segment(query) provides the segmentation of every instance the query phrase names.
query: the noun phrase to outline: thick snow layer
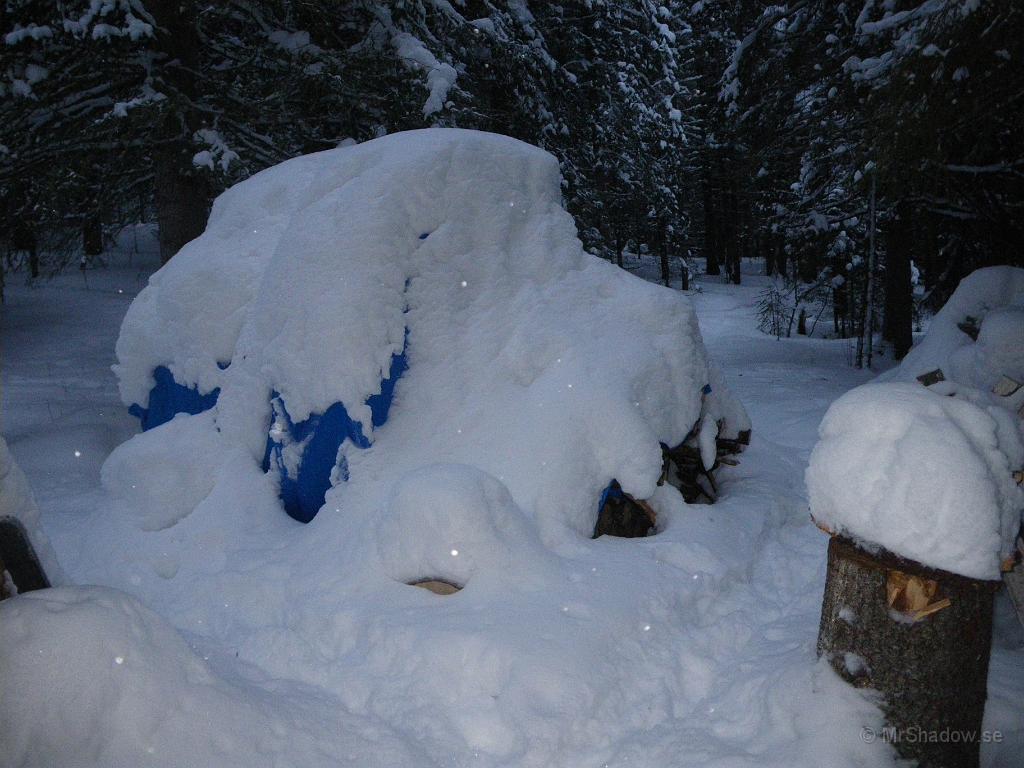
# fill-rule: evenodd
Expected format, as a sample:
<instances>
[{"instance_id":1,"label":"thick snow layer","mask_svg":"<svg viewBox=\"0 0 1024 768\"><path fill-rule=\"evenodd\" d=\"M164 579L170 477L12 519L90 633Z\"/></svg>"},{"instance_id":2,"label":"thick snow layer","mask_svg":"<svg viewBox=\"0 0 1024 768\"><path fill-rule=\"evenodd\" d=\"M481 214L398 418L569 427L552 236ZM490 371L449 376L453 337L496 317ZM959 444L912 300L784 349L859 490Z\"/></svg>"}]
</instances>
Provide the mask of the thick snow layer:
<instances>
[{"instance_id":1,"label":"thick snow layer","mask_svg":"<svg viewBox=\"0 0 1024 768\"><path fill-rule=\"evenodd\" d=\"M922 374L941 368L946 379L988 391L1005 376L1024 383L1024 269L1008 266L982 268L963 279L954 293L933 319L924 338L912 349L899 366L881 375L879 381L912 381ZM976 342L958 326L980 324L980 331Z\"/></svg>"},{"instance_id":2,"label":"thick snow layer","mask_svg":"<svg viewBox=\"0 0 1024 768\"><path fill-rule=\"evenodd\" d=\"M40 515L26 477L14 460L3 437L0 435L0 519L11 518L17 520L24 529L35 553L50 583L55 584L63 583L65 578L49 541L42 527Z\"/></svg>"},{"instance_id":3,"label":"thick snow layer","mask_svg":"<svg viewBox=\"0 0 1024 768\"><path fill-rule=\"evenodd\" d=\"M0 678L6 695L0 697L0 735L4 765L46 768L57 766L104 766L108 768L196 765L252 767L278 765L366 765L349 757L353 750L373 750L375 765L395 767L415 764L401 745L376 728L336 713L316 711L318 702L290 700L286 694L272 704L264 693L241 681L231 682L217 676L171 626L126 594L100 587L67 587L34 592L0 603Z\"/></svg>"},{"instance_id":4,"label":"thick snow layer","mask_svg":"<svg viewBox=\"0 0 1024 768\"><path fill-rule=\"evenodd\" d=\"M979 579L1000 579L1000 563L1011 551L1024 508L1024 491L1015 482L1011 473L1024 467L1024 439L1019 418L987 393L962 388L939 392L916 383L865 384L833 403L820 426L820 441L813 451L806 476L812 513L817 522L869 545L876 545L930 566Z\"/></svg>"},{"instance_id":5,"label":"thick snow layer","mask_svg":"<svg viewBox=\"0 0 1024 768\"><path fill-rule=\"evenodd\" d=\"M213 413L207 412L191 418L184 414L138 436L114 450L102 467L102 481L113 495L128 502L126 507L139 515L138 524L145 530L157 530L173 525L185 516L211 492L215 481L214 469L221 461L227 447L213 424ZM151 471L155 467L161 467L160 471Z\"/></svg>"},{"instance_id":6,"label":"thick snow layer","mask_svg":"<svg viewBox=\"0 0 1024 768\"><path fill-rule=\"evenodd\" d=\"M828 403L870 375L847 366L845 342L803 338L779 342L756 331L756 306L764 278L746 273L741 287L699 276L689 295L700 317L705 342L759 427L739 466L722 468L718 504L685 506L669 487L656 491L663 524L656 536L631 540L571 538L552 548L514 523L532 510L512 494L520 516L495 494L460 542L445 547L457 534L443 528L423 545L385 533L424 496L426 517L451 504L465 526L467 502L490 484L471 469L420 466L409 476L374 465L386 481L379 507L326 509L307 527L282 515L273 485L248 453L236 450L210 470L215 488L193 511L168 528L142 531L145 501L106 496L99 487L99 461L137 428L118 401L110 354L139 268L122 268L114 252L109 270L91 271L87 290L77 272L30 288L19 281L8 282L3 329L3 425L12 450L30 480L56 551L74 582L112 585L141 599L184 637L212 675L210 698L185 681L195 659L169 641L167 662L148 655L152 667L178 670L151 694L127 696L123 710L110 698L60 696L124 684L116 649L135 648L134 626L166 638L167 625L121 620L116 610L103 610L104 637L116 637L92 665L38 664L31 656L70 660L80 639L74 621L95 607L51 615L33 609L39 627L9 642L7 613L0 615L0 631L13 666L0 653L0 692L28 690L41 721L0 717L0 743L18 745L13 764L80 767L79 739L62 739L64 721L91 720L111 765L454 766L481 768L548 766L859 768L894 765L888 746L863 740L861 729L882 727L878 707L816 660L814 645L825 575L825 538L808 521L803 470ZM1024 637L1005 595L999 594L984 727L1004 738L981 746L982 768L1018 768L1024 743ZM470 556L463 590L446 598L400 583L414 572L397 567L407 552L418 577L444 565L453 547ZM157 725L153 742L134 728L133 710L146 715L179 699L185 706L171 713L172 738ZM387 422L366 455L380 449L395 421ZM446 487L463 477L447 496L432 487L443 475ZM41 745L37 762L22 752L34 740ZM514 555L492 568L488 556ZM24 663L31 674L13 678Z\"/></svg>"},{"instance_id":7,"label":"thick snow layer","mask_svg":"<svg viewBox=\"0 0 1024 768\"><path fill-rule=\"evenodd\" d=\"M583 252L572 219L561 206L559 169L552 155L507 137L451 128L407 132L281 164L222 196L208 231L155 276L127 315L118 345L122 391L127 402L139 396L155 363L168 364L180 384L221 387L215 424L231 445L244 446L256 460L264 456L275 392L295 424L340 402L374 447L366 452L344 442L337 462L366 487L336 486L329 505L378 507L391 481L406 472L437 461L471 464L503 479L515 499L546 535L591 532L600 491L613 477L634 497L651 497L661 472L660 443L679 444L702 416L711 439L720 418L727 434L749 428L747 417L707 360L692 306L683 294L651 285ZM408 360L386 426L375 430L367 400L380 392L394 356L404 350ZM224 239L247 234L258 213L266 218L267 246L223 247ZM214 286L192 293L196 280L207 281L207 251L217 269L227 266ZM159 343L137 329L172 329ZM175 519L183 500L174 501L175 510L156 518ZM233 284L223 300L217 293L224 280ZM188 334L174 331L186 315ZM197 301L219 307L199 313Z\"/></svg>"},{"instance_id":8,"label":"thick snow layer","mask_svg":"<svg viewBox=\"0 0 1024 768\"><path fill-rule=\"evenodd\" d=\"M217 363L230 363L240 329L265 266L306 189L304 184L318 171L321 155L314 154L294 159L286 167L274 166L228 189L215 200L205 233L182 248L171 261L151 277L149 284L136 298L125 317L116 348L118 362L115 367L123 403L146 406L155 368L166 365L179 383L207 393L220 386L223 372Z\"/></svg>"}]
</instances>

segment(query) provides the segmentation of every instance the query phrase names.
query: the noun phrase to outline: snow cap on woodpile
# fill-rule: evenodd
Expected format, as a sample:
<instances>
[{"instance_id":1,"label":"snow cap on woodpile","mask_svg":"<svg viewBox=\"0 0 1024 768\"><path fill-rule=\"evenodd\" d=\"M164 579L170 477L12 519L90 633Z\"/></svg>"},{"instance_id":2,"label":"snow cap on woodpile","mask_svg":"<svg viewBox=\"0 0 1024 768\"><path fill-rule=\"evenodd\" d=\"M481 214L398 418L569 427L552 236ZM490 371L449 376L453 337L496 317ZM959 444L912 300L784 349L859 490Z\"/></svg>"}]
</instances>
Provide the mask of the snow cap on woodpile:
<instances>
[{"instance_id":1,"label":"snow cap on woodpile","mask_svg":"<svg viewBox=\"0 0 1024 768\"><path fill-rule=\"evenodd\" d=\"M997 266L979 269L963 279L948 301L932 320L925 336L910 352L899 366L881 375L879 381L914 381L918 377L940 369L945 379L988 391L998 384L1004 376L1024 384L1024 269L1010 266Z\"/></svg>"},{"instance_id":2,"label":"snow cap on woodpile","mask_svg":"<svg viewBox=\"0 0 1024 768\"><path fill-rule=\"evenodd\" d=\"M519 506L543 528L548 524L591 535L600 491L613 479L638 499L652 496L662 472L661 443L677 445L699 422L734 439L750 422L707 358L692 305L684 294L646 282L582 250L572 218L563 208L558 164L553 155L505 136L454 129L429 129L398 134L284 163L237 186L220 197L207 231L155 275L126 317L118 347L118 370L125 402L142 404L155 366L166 366L183 386L221 387L210 425L259 461L266 451L272 399L278 398L295 424L342 403L364 444L342 443L326 506L343 514L358 504L374 507L395 478L430 463L447 462L472 465L502 480ZM383 425L370 406L398 353L408 360ZM201 255L205 253L229 271L231 286L193 293L208 282L222 286Z\"/></svg>"},{"instance_id":3,"label":"snow cap on woodpile","mask_svg":"<svg viewBox=\"0 0 1024 768\"><path fill-rule=\"evenodd\" d=\"M1024 435L1019 417L989 393L958 386L954 396L914 383L871 383L852 390L833 404L819 427L820 440L813 450L806 476L812 515L819 525L848 536L869 549L879 547L934 568L977 579L999 579L1001 563L1010 555L1024 508L1024 491L1014 479L1014 472L1024 468Z\"/></svg>"}]
</instances>

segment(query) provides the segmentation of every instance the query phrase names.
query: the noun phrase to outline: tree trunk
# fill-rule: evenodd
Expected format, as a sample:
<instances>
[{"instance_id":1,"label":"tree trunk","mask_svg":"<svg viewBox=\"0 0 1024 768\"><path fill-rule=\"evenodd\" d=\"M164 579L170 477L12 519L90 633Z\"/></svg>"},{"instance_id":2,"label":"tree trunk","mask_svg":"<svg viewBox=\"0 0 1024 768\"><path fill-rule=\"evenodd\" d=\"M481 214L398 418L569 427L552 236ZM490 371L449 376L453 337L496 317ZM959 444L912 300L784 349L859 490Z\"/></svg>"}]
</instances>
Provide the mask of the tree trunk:
<instances>
[{"instance_id":1,"label":"tree trunk","mask_svg":"<svg viewBox=\"0 0 1024 768\"><path fill-rule=\"evenodd\" d=\"M196 73L200 70L200 39L195 23L197 12L194 0L150 0L147 6L160 26L159 44L168 61L160 70L162 83L170 93L166 107L166 116L159 132L159 143L153 152L156 213L162 262L166 263L182 246L202 233L207 220L209 188L202 172L192 166L193 147L192 143L194 131L202 126L202 120L191 105L197 100L199 89Z\"/></svg>"},{"instance_id":2,"label":"tree trunk","mask_svg":"<svg viewBox=\"0 0 1024 768\"><path fill-rule=\"evenodd\" d=\"M38 278L40 275L40 264L38 254L38 250L35 242L33 242L28 252L30 273L31 278Z\"/></svg>"},{"instance_id":3,"label":"tree trunk","mask_svg":"<svg viewBox=\"0 0 1024 768\"><path fill-rule=\"evenodd\" d=\"M729 281L737 285L741 284L741 256L742 252L741 231L742 225L740 218L738 200L735 188L735 180L730 180L730 186L728 196L728 207L730 226L729 234L727 238L726 264Z\"/></svg>"},{"instance_id":4,"label":"tree trunk","mask_svg":"<svg viewBox=\"0 0 1024 768\"><path fill-rule=\"evenodd\" d=\"M88 217L83 225L83 251L88 256L95 256L103 253L103 239L102 224L98 216Z\"/></svg>"},{"instance_id":5,"label":"tree trunk","mask_svg":"<svg viewBox=\"0 0 1024 768\"><path fill-rule=\"evenodd\" d=\"M172 149L160 151L155 159L155 201L162 263L166 263L183 246L200 235L205 228L207 217L207 186L201 178L194 174L184 171L182 161Z\"/></svg>"},{"instance_id":6,"label":"tree trunk","mask_svg":"<svg viewBox=\"0 0 1024 768\"><path fill-rule=\"evenodd\" d=\"M873 170L870 196L868 280L867 285L865 327L866 359L866 365L869 370L872 365L875 318L876 254L876 183L877 175Z\"/></svg>"},{"instance_id":7,"label":"tree trunk","mask_svg":"<svg viewBox=\"0 0 1024 768\"><path fill-rule=\"evenodd\" d=\"M668 239L665 226L659 223L658 226L657 238L659 255L661 278L663 283L666 287L670 287L670 269L668 247Z\"/></svg>"},{"instance_id":8,"label":"tree trunk","mask_svg":"<svg viewBox=\"0 0 1024 768\"><path fill-rule=\"evenodd\" d=\"M911 224L906 204L902 203L897 207L897 215L889 223L886 240L885 291L883 329L883 338L892 344L893 354L896 360L902 359L908 352L912 345L913 305L911 278L910 251L912 243L910 228Z\"/></svg>"},{"instance_id":9,"label":"tree trunk","mask_svg":"<svg viewBox=\"0 0 1024 768\"><path fill-rule=\"evenodd\" d=\"M718 250L720 246L715 197L709 181L706 177L703 182L704 234L704 250L706 261L705 274L715 276L720 274Z\"/></svg>"},{"instance_id":10,"label":"tree trunk","mask_svg":"<svg viewBox=\"0 0 1024 768\"><path fill-rule=\"evenodd\" d=\"M877 736L891 743L902 757L919 761L920 768L977 768L991 643L994 592L999 582L984 582L925 567L883 551L873 556L842 537L833 536L829 543L827 576L818 641L818 653L825 656L835 671L854 686L876 690L885 698L882 707L889 727ZM912 592L898 593L892 608L889 598L904 577L916 577L916 584L934 586L936 591L928 600L932 609L948 597L949 605L915 619L909 612L900 612L901 600Z\"/></svg>"}]
</instances>

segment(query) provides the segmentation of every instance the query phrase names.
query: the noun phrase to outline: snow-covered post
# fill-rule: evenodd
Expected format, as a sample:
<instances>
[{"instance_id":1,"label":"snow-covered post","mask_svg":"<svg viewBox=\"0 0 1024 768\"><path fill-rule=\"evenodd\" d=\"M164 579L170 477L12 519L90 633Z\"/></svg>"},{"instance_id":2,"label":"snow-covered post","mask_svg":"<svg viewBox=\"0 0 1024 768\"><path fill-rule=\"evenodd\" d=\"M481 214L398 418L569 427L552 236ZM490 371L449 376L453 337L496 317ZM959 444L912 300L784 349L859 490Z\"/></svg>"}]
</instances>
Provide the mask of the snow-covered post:
<instances>
[{"instance_id":1,"label":"snow-covered post","mask_svg":"<svg viewBox=\"0 0 1024 768\"><path fill-rule=\"evenodd\" d=\"M813 452L806 477L814 521L830 534L827 575L817 649L849 683L881 692L888 729L881 734L903 757L918 760L922 768L959 768L978 765L991 641L994 594L1020 522L1024 494L1012 475L1024 462L1024 442L1016 414L991 402L986 393L962 388L954 392L937 392L916 384L868 384L849 393L832 405L820 428L821 439Z\"/></svg>"}]
</instances>

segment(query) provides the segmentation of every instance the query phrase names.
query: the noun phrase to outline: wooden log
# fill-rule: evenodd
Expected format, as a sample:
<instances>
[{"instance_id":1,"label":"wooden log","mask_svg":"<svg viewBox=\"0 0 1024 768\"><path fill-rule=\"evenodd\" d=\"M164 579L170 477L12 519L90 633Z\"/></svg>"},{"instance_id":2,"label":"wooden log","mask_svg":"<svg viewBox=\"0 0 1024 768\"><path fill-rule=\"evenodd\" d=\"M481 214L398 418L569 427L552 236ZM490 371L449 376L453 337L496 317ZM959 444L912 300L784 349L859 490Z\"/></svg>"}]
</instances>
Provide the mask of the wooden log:
<instances>
[{"instance_id":1,"label":"wooden log","mask_svg":"<svg viewBox=\"0 0 1024 768\"><path fill-rule=\"evenodd\" d=\"M878 691L883 697L882 707L889 727L881 736L891 742L901 757L919 761L920 768L974 768L978 767L991 641L994 594L999 582L978 581L921 565L882 550L872 555L841 536L832 536L828 550L828 568L817 648L837 673L853 685Z\"/></svg>"},{"instance_id":2,"label":"wooden log","mask_svg":"<svg viewBox=\"0 0 1024 768\"><path fill-rule=\"evenodd\" d=\"M25 530L20 521L12 517L2 517L0 521L0 560L6 564L6 568L19 593L48 588L50 584Z\"/></svg>"},{"instance_id":3,"label":"wooden log","mask_svg":"<svg viewBox=\"0 0 1024 768\"><path fill-rule=\"evenodd\" d=\"M654 511L646 501L636 499L630 495L621 491L617 483L613 482L612 487L615 491L609 495L599 512L592 538L597 538L605 535L628 538L645 537L655 530L656 518Z\"/></svg>"},{"instance_id":4,"label":"wooden log","mask_svg":"<svg viewBox=\"0 0 1024 768\"><path fill-rule=\"evenodd\" d=\"M445 596L451 595L461 591L462 587L458 585L448 581L440 579L426 579L422 580L409 582L409 585L419 587L438 595Z\"/></svg>"}]
</instances>

